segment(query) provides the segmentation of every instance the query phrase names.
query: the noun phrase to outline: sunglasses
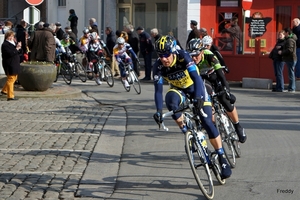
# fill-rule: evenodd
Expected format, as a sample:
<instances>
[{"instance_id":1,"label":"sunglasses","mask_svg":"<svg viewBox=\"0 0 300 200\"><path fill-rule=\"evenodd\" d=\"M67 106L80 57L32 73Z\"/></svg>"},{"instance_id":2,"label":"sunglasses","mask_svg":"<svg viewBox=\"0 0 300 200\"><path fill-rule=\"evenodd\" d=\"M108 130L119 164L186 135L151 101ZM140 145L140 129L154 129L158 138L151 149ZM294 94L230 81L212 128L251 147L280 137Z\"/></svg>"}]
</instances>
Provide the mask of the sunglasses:
<instances>
[{"instance_id":1,"label":"sunglasses","mask_svg":"<svg viewBox=\"0 0 300 200\"><path fill-rule=\"evenodd\" d=\"M164 54L159 54L157 55L161 58L167 58L172 54L170 53L166 53Z\"/></svg>"},{"instance_id":2,"label":"sunglasses","mask_svg":"<svg viewBox=\"0 0 300 200\"><path fill-rule=\"evenodd\" d=\"M191 55L191 57L197 57L201 54L197 54L195 55Z\"/></svg>"}]
</instances>

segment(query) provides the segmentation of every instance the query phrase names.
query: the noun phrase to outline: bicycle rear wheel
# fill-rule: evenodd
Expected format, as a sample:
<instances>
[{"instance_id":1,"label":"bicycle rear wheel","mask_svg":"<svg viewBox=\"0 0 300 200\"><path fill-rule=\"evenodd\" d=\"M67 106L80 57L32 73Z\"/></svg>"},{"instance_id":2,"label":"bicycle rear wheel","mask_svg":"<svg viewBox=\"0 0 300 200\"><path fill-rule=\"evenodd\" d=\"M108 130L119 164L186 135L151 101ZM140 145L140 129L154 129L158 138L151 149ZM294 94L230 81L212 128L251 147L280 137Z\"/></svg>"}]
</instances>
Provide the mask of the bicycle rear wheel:
<instances>
[{"instance_id":1,"label":"bicycle rear wheel","mask_svg":"<svg viewBox=\"0 0 300 200\"><path fill-rule=\"evenodd\" d=\"M231 131L232 129L231 133L231 137L230 138L234 149L236 154L236 157L239 158L241 157L241 150L239 141L238 136L236 132L233 124L231 120L229 120L229 126Z\"/></svg>"},{"instance_id":2,"label":"bicycle rear wheel","mask_svg":"<svg viewBox=\"0 0 300 200\"><path fill-rule=\"evenodd\" d=\"M197 152L193 153L193 152L192 148L196 141L193 136L191 132L187 132L185 135L185 148L192 171L195 179L198 185L204 196L208 199L213 199L214 195L214 189L211 171L207 162L202 162L207 159L201 155Z\"/></svg>"},{"instance_id":3,"label":"bicycle rear wheel","mask_svg":"<svg viewBox=\"0 0 300 200\"><path fill-rule=\"evenodd\" d=\"M219 162L218 155L214 152L215 153L211 154L211 158L212 166L211 165L214 175L215 173L215 176L218 182L222 185L224 185L226 183L226 179L222 179L221 174L221 166Z\"/></svg>"},{"instance_id":4,"label":"bicycle rear wheel","mask_svg":"<svg viewBox=\"0 0 300 200\"><path fill-rule=\"evenodd\" d=\"M227 133L227 130L230 128L225 129L225 125L221 122L220 116L217 115L217 112L215 115L216 125L217 129L220 134L222 140L222 144L226 158L227 159L229 163L232 168L235 168L236 164L236 154L231 140L230 133ZM230 121L228 118L226 120ZM227 117L226 114L225 116Z\"/></svg>"},{"instance_id":5,"label":"bicycle rear wheel","mask_svg":"<svg viewBox=\"0 0 300 200\"><path fill-rule=\"evenodd\" d=\"M130 71L131 82L137 94L141 94L141 87L140 82L137 75L135 71L131 70L133 71Z\"/></svg>"},{"instance_id":6,"label":"bicycle rear wheel","mask_svg":"<svg viewBox=\"0 0 300 200\"><path fill-rule=\"evenodd\" d=\"M74 68L75 66L76 73L81 81L84 82L86 82L87 78L87 74L81 63L77 62L76 61Z\"/></svg>"},{"instance_id":7,"label":"bicycle rear wheel","mask_svg":"<svg viewBox=\"0 0 300 200\"><path fill-rule=\"evenodd\" d=\"M106 81L109 86L112 87L114 86L114 80L112 71L109 65L105 64L104 67L104 81Z\"/></svg>"},{"instance_id":8,"label":"bicycle rear wheel","mask_svg":"<svg viewBox=\"0 0 300 200\"><path fill-rule=\"evenodd\" d=\"M60 71L63 78L65 82L69 85L71 84L73 75L72 74L72 70L71 72L70 65L69 67L66 63L62 62L60 67Z\"/></svg>"}]
</instances>

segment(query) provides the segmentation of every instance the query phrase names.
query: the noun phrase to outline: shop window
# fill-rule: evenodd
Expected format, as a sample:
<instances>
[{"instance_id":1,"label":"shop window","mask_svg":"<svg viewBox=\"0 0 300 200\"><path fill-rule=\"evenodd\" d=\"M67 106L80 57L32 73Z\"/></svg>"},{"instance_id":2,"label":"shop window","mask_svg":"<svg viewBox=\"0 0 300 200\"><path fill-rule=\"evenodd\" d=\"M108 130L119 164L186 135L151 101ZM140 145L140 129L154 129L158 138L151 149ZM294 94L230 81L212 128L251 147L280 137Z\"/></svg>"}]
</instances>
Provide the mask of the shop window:
<instances>
[{"instance_id":1,"label":"shop window","mask_svg":"<svg viewBox=\"0 0 300 200\"><path fill-rule=\"evenodd\" d=\"M240 6L240 2L242 1L238 0L217 0L217 6L220 7L238 7Z\"/></svg>"},{"instance_id":2,"label":"shop window","mask_svg":"<svg viewBox=\"0 0 300 200\"><path fill-rule=\"evenodd\" d=\"M159 29L160 33L162 33L166 34L168 31L168 3L156 3L156 8L157 16L156 20L157 28Z\"/></svg>"},{"instance_id":3,"label":"shop window","mask_svg":"<svg viewBox=\"0 0 300 200\"><path fill-rule=\"evenodd\" d=\"M131 23L130 16L130 6L126 7L128 6L123 6L125 7L119 7L118 17L119 27L118 29L121 30L123 30L123 27L130 23Z\"/></svg>"},{"instance_id":4,"label":"shop window","mask_svg":"<svg viewBox=\"0 0 300 200\"><path fill-rule=\"evenodd\" d=\"M58 6L66 6L66 0L58 0Z\"/></svg>"},{"instance_id":5,"label":"shop window","mask_svg":"<svg viewBox=\"0 0 300 200\"><path fill-rule=\"evenodd\" d=\"M292 10L291 6L277 6L276 9L276 28L277 32L287 27L290 27L291 21L292 19L291 14L291 10Z\"/></svg>"},{"instance_id":6,"label":"shop window","mask_svg":"<svg viewBox=\"0 0 300 200\"><path fill-rule=\"evenodd\" d=\"M146 7L144 3L138 3L134 4L134 16L135 14L134 18L135 22L133 23L137 26L135 27L140 26L145 27L145 11Z\"/></svg>"}]
</instances>

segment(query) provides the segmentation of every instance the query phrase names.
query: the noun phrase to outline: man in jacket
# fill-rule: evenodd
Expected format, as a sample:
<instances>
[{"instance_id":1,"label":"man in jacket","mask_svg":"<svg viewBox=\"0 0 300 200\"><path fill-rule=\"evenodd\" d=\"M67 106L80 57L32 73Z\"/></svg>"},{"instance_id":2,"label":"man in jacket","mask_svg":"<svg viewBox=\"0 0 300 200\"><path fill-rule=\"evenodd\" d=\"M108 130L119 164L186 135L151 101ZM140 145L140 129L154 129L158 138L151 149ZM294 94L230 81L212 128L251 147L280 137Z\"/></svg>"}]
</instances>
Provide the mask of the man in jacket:
<instances>
[{"instance_id":1,"label":"man in jacket","mask_svg":"<svg viewBox=\"0 0 300 200\"><path fill-rule=\"evenodd\" d=\"M300 19L298 18L294 18L292 22L293 24L293 30L292 28L293 33L297 36L298 40L296 42L296 48L297 62L295 68L295 77L298 79L300 79Z\"/></svg>"},{"instance_id":2,"label":"man in jacket","mask_svg":"<svg viewBox=\"0 0 300 200\"><path fill-rule=\"evenodd\" d=\"M186 48L188 45L189 41L195 38L200 38L200 33L197 27L197 23L198 25L197 21L193 20L191 20L190 24L190 28L192 29L189 34L188 37L186 44Z\"/></svg>"},{"instance_id":3,"label":"man in jacket","mask_svg":"<svg viewBox=\"0 0 300 200\"><path fill-rule=\"evenodd\" d=\"M230 27L223 30L222 29L222 33L229 33L231 38L232 46L233 48L234 46L234 42L236 39L236 52L237 54L241 54L242 52L242 33L241 29L238 24L238 18L236 17L232 17L231 22L230 20L231 25Z\"/></svg>"}]
</instances>

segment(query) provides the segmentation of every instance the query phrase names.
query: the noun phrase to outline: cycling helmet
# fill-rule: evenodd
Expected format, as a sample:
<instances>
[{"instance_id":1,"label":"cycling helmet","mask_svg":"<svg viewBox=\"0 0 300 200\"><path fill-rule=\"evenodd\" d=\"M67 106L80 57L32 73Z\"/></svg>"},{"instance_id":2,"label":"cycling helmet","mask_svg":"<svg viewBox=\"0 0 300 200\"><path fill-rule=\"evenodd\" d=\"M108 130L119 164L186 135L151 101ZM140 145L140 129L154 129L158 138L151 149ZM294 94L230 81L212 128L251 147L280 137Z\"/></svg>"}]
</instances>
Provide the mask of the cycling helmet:
<instances>
[{"instance_id":1,"label":"cycling helmet","mask_svg":"<svg viewBox=\"0 0 300 200\"><path fill-rule=\"evenodd\" d=\"M69 39L69 35L66 33L64 33L62 37L62 39Z\"/></svg>"},{"instance_id":2,"label":"cycling helmet","mask_svg":"<svg viewBox=\"0 0 300 200\"><path fill-rule=\"evenodd\" d=\"M96 32L92 32L90 35L90 36L92 40L96 40L98 37L97 33Z\"/></svg>"},{"instance_id":3,"label":"cycling helmet","mask_svg":"<svg viewBox=\"0 0 300 200\"><path fill-rule=\"evenodd\" d=\"M196 55L197 55L204 49L201 39L197 38L195 38L189 41L187 46L188 46L187 50L191 56Z\"/></svg>"},{"instance_id":4,"label":"cycling helmet","mask_svg":"<svg viewBox=\"0 0 300 200\"><path fill-rule=\"evenodd\" d=\"M169 35L164 35L166 36L161 36L155 43L155 48L158 54L168 54L176 52L176 42L175 38Z\"/></svg>"},{"instance_id":5,"label":"cycling helmet","mask_svg":"<svg viewBox=\"0 0 300 200\"><path fill-rule=\"evenodd\" d=\"M208 36L203 37L202 42L204 46L209 45L211 45L213 41L213 40L210 36L206 35Z\"/></svg>"},{"instance_id":6,"label":"cycling helmet","mask_svg":"<svg viewBox=\"0 0 300 200\"><path fill-rule=\"evenodd\" d=\"M119 37L116 42L118 44L124 44L125 43L125 39L123 37Z\"/></svg>"},{"instance_id":7,"label":"cycling helmet","mask_svg":"<svg viewBox=\"0 0 300 200\"><path fill-rule=\"evenodd\" d=\"M84 28L83 30L83 34L85 34L89 33L89 29L88 28Z\"/></svg>"}]
</instances>

